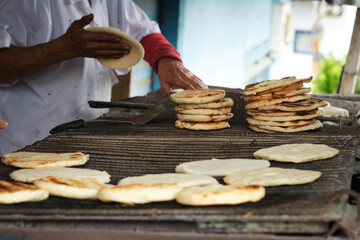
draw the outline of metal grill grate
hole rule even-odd
[[[187,161],[216,158],[220,159],[231,158],[252,158],[252,153],[258,149],[288,143],[323,143],[340,150],[339,155],[330,159],[298,164],[271,162],[272,166],[279,167],[318,170],[323,173],[320,179],[313,183],[295,186],[266,187],[266,196],[261,202],[231,206],[195,207],[182,206],[174,201],[141,205],[130,207],[115,203],[103,203],[97,200],[79,200],[51,197],[45,201],[37,203],[25,203],[6,206],[0,205],[0,221],[19,220],[43,220],[56,221],[67,220],[71,221],[86,220],[100,221],[109,220],[128,221],[135,220],[159,222],[164,221],[177,222],[175,221],[194,222],[201,231],[208,231],[209,223],[218,222],[229,223],[229,227],[235,223],[272,224],[270,228],[255,230],[261,232],[291,232],[321,233],[326,232],[329,222],[340,219],[346,204],[346,200],[328,205],[328,201],[335,192],[350,188],[355,158],[355,146],[349,142],[360,134],[359,129],[352,126],[345,126],[341,132],[338,127],[326,126],[316,131],[287,134],[283,133],[271,134],[260,134],[249,130],[242,119],[238,117],[231,121],[231,129],[198,132],[176,129],[172,119],[157,119],[144,126],[136,126],[124,124],[110,124],[90,122],[84,127],[53,135],[24,149],[28,151],[51,152],[63,152],[80,151],[90,154],[90,160],[83,168],[106,170],[111,176],[111,183],[116,184],[119,179],[126,177],[154,173],[173,172],[177,164]],[[1,178],[9,180],[9,173],[16,168],[3,165],[0,169]],[[291,227],[293,224],[308,226],[300,228]],[[237,231],[250,231],[246,227]],[[282,223],[285,227],[275,227]],[[227,232],[226,227],[222,231]]]

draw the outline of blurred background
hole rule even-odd
[[[277,79],[288,76],[295,76],[299,78],[313,76],[312,87],[314,93],[337,93],[341,74],[349,49],[353,30],[357,7],[350,4],[338,4],[334,1],[287,0],[134,0],[148,15],[152,19],[159,22],[162,32],[181,54],[184,63],[187,68],[209,85],[236,88],[243,88],[250,83],[271,79]],[[130,96],[139,96],[160,88],[157,77],[145,61],[142,61],[131,70]],[[354,92],[360,94],[359,81]]]

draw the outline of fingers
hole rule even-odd
[[[118,50],[124,52],[129,52],[130,50],[130,46],[127,44],[119,42],[103,42],[93,41],[89,41],[85,43],[87,48],[94,50]]]
[[[171,58],[164,57],[164,58],[159,59],[158,64],[158,73],[160,84],[162,88],[165,92],[170,92],[172,87],[178,87],[186,89],[193,89],[208,88],[206,84],[186,68],[184,66],[181,61]]]
[[[160,81],[160,85],[162,90],[163,90],[163,92],[167,94],[167,93],[171,93],[172,91],[172,86],[165,82]]]
[[[8,123],[5,121],[1,119],[0,120],[0,129],[4,129],[8,127]]]
[[[84,40],[92,41],[97,42],[107,42],[120,43],[122,42],[120,37],[116,35],[104,33],[100,33],[87,31],[85,32],[84,33]]]
[[[76,26],[78,28],[83,28],[87,25],[91,23],[93,21],[94,15],[92,14],[88,14],[90,15],[83,16],[81,19],[77,20],[72,23],[72,26]]]
[[[169,71],[167,75],[161,74],[159,74],[160,85],[165,93],[168,93],[172,91],[172,87],[178,87],[189,90],[195,89],[208,88],[206,84],[204,83],[197,77],[191,73],[184,74],[186,73],[182,72],[179,72],[181,73],[174,71],[176,72],[170,73]]]
[[[88,55],[89,57],[102,58],[119,58],[130,53],[130,46],[122,43],[118,43],[98,42],[89,42],[86,47],[87,50],[88,48]]]
[[[130,45],[126,43],[122,42],[122,40],[119,36],[111,34],[87,31],[83,28],[90,23],[94,18],[93,13],[85,16],[80,19],[73,22],[61,39],[63,48],[64,48],[69,58],[78,57],[105,58],[103,59],[115,59],[120,58],[130,53]]]
[[[186,82],[190,83],[189,89],[202,89],[202,88],[206,89],[209,87],[202,81],[196,76],[190,72],[186,74],[187,76],[185,78],[190,80],[186,80]]]

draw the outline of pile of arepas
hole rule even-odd
[[[231,98],[225,97],[226,91],[222,89],[214,88],[210,88],[208,89],[185,90],[176,92],[170,95],[171,100],[179,104],[175,108],[177,115],[177,119],[175,123],[175,127],[180,129],[199,130],[212,130],[229,128],[230,126],[228,120],[233,117],[233,113],[230,112],[234,102]]]
[[[281,132],[297,132],[314,130],[322,127],[322,123],[317,119],[323,115],[318,110],[319,107],[323,107],[328,104],[326,101],[311,99],[311,88],[304,87],[304,83],[310,83],[313,77],[298,79],[295,77],[285,77],[285,78],[274,80],[268,80],[257,83],[247,85],[243,91],[244,99],[247,103],[245,106],[246,112],[248,116],[247,121],[249,124],[249,128],[255,131],[268,133]]]

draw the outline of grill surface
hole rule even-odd
[[[230,122],[231,129],[199,132],[175,129],[172,109],[167,115],[154,120],[145,126],[136,126],[124,124],[109,124],[94,121],[86,123],[85,127],[49,136],[45,139],[23,149],[27,151],[52,152],[63,152],[80,151],[90,154],[90,160],[83,168],[106,170],[111,176],[111,183],[115,184],[121,178],[146,174],[174,172],[175,166],[181,162],[215,158],[221,159],[232,158],[253,158],[252,153],[261,148],[290,143],[322,143],[341,150],[335,158],[299,164],[271,162],[271,166],[279,167],[318,170],[322,172],[321,178],[312,183],[294,186],[267,187],[265,198],[259,202],[232,206],[189,207],[178,204],[174,201],[141,205],[130,207],[115,203],[103,203],[97,200],[79,200],[51,197],[46,201],[35,203],[25,203],[13,205],[0,205],[0,221],[7,221],[78,221],[82,220],[93,221],[113,221],[192,222],[196,224],[198,231],[210,231],[227,232],[233,228],[233,224],[248,223],[245,227],[236,229],[240,232],[258,232],[309,233],[322,234],[328,230],[328,224],[341,218],[346,206],[346,198],[330,204],[329,199],[338,191],[350,188],[355,158],[355,147],[352,141],[360,136],[359,126],[343,126],[341,132],[338,126],[324,124],[324,128],[309,132],[287,134],[283,133],[271,134],[256,133],[248,129],[241,111],[243,103],[237,92],[230,93],[236,104],[232,110],[236,117]],[[15,168],[3,165],[0,169],[1,179],[10,180],[9,175]],[[216,228],[216,223],[227,223]],[[256,229],[251,227],[251,223],[257,225]],[[259,228],[262,223],[265,227]]]

